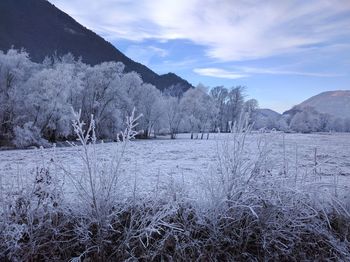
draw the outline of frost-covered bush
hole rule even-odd
[[[16,191],[9,192],[5,199],[2,199],[0,212],[1,214],[0,225],[1,229],[0,238],[0,260],[5,261],[33,261],[54,260],[58,258],[61,252],[65,253],[67,247],[74,245],[69,226],[72,221],[68,210],[63,201],[56,178],[53,177],[50,169],[43,167],[36,169],[33,174],[35,178],[32,185],[29,185]]]
[[[101,231],[101,225],[90,217],[66,206],[61,206],[45,209],[18,198],[12,210],[21,216],[10,215],[1,217],[6,220],[6,224],[0,223],[0,259],[14,261],[32,260],[87,261],[124,261],[131,260],[162,261],[166,260],[185,261],[201,259],[207,261],[310,261],[325,260],[346,261],[350,255],[347,239],[350,235],[340,227],[348,228],[349,218],[336,213],[328,213],[329,217],[317,212],[312,216],[293,206],[263,206],[255,209],[255,213],[243,206],[239,206],[218,210],[209,209],[204,212],[188,202],[169,203],[153,201],[149,199],[138,200],[135,204],[124,202],[115,204],[104,221],[108,226]]]
[[[14,129],[15,139],[14,137],[13,143],[19,148],[25,148],[31,146],[45,146],[48,144],[46,140],[41,137],[40,131],[37,127],[33,126],[33,122],[26,122],[23,127],[16,126]]]

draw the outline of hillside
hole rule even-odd
[[[271,128],[276,128],[276,124],[280,118],[281,116],[282,115],[270,109],[257,109],[254,115],[254,127],[257,129],[264,128],[273,129]]]
[[[282,115],[277,112],[270,109],[259,109],[258,108],[257,113],[260,115],[264,117],[277,119]]]
[[[172,73],[161,75],[157,74],[147,67],[130,59],[111,44],[90,30],[81,25],[68,15],[57,8],[46,0],[0,0],[0,49],[5,51],[13,46],[18,49],[24,47],[33,61],[40,62],[48,55],[53,55],[56,51],[57,55],[62,55],[70,52],[76,57],[82,57],[83,62],[93,65],[106,61],[121,61],[126,67],[125,71],[136,71],[141,75],[144,81],[152,84],[162,90],[172,85],[176,85],[184,91],[192,87],[187,81]]]
[[[298,105],[299,108],[312,107],[316,110],[321,113],[326,113],[336,117],[343,118],[350,117],[350,90],[339,90],[335,91],[329,91],[321,93],[306,100]]]

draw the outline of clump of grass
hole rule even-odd
[[[194,261],[198,260],[213,261],[250,260],[256,261],[275,260],[293,261],[326,259],[331,260],[346,260],[350,254],[349,246],[339,227],[329,228],[323,214],[318,212],[315,217],[306,218],[302,221],[297,219],[305,215],[300,210],[289,207],[268,206],[256,209],[254,214],[243,207],[228,207],[217,212],[217,210],[199,210],[190,203],[168,203],[145,200],[134,205],[119,202],[108,214],[106,223],[110,226],[103,228],[102,241],[98,240],[101,236],[101,225],[87,217],[59,205],[54,208],[46,208],[36,195],[25,195],[26,200],[31,199],[30,203],[23,200],[23,196],[18,196],[13,206],[9,207],[10,212],[2,219],[6,219],[6,225],[1,232],[0,257],[2,261],[43,261],[47,260],[96,261],[119,261],[132,260],[155,261],[167,260],[184,261]],[[341,223],[350,224],[349,218],[343,218]],[[328,217],[337,215],[333,213]]]

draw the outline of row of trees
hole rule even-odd
[[[22,50],[9,49],[6,53],[0,51],[0,141],[12,142],[18,146],[26,146],[32,144],[41,144],[48,140],[53,141],[71,138],[73,134],[71,124],[73,110],[81,110],[82,119],[88,124],[93,114],[96,124],[96,133],[99,139],[116,139],[119,133],[124,127],[123,123],[126,117],[136,107],[136,114],[142,114],[137,128],[143,138],[149,138],[151,134],[170,133],[173,139],[179,131],[184,132],[198,132],[203,133],[219,129],[227,132],[243,110],[253,110],[257,105],[256,100],[244,101],[243,88],[239,87],[228,89],[221,87],[213,88],[208,94],[208,89],[201,85],[182,94],[177,93],[176,87],[170,87],[162,93],[155,87],[142,81],[141,77],[136,72],[124,73],[124,64],[116,62],[107,62],[92,66],[88,65],[68,54],[62,57],[47,58],[41,63],[35,63],[31,61],[28,54]]]
[[[297,107],[294,109],[296,113],[288,118],[290,118],[289,125],[290,129],[299,132],[305,132],[303,133],[312,132],[330,131],[343,132],[350,132],[350,118],[339,118],[332,116],[328,114],[322,113],[317,112],[313,107],[307,107],[301,109]]]
[[[300,132],[304,133],[317,132],[350,132],[350,118],[344,117],[336,117],[325,113],[321,113],[317,111],[312,107],[303,107],[295,106],[290,110],[286,112],[282,115],[277,116],[273,114],[266,117],[257,116],[253,116],[255,119],[255,127],[260,128],[264,127],[270,129],[274,128],[278,130]]]
[[[141,77],[135,72],[124,73],[124,64],[117,62],[107,62],[92,66],[88,65],[68,54],[62,57],[47,58],[41,63],[35,63],[31,61],[28,54],[23,50],[10,49],[5,53],[0,51],[0,146],[11,143],[21,147],[33,144],[44,144],[47,140],[52,141],[70,139],[73,135],[71,123],[73,111],[81,110],[83,120],[88,124],[93,114],[96,124],[96,134],[99,139],[117,139],[119,132],[124,129],[124,120],[135,107],[137,114],[142,115],[138,122],[138,130],[141,136],[148,139],[152,134],[169,133],[173,139],[178,132],[190,132],[193,139],[193,133],[200,133],[202,138],[207,131],[218,131],[227,132],[231,130],[233,124],[244,113],[248,116],[250,123],[256,123],[257,128],[264,127],[305,132],[334,130],[339,131],[350,130],[350,121],[335,120],[327,116],[316,112],[311,109],[295,111],[291,116],[268,118],[262,118],[258,112],[258,104],[255,99],[245,100],[243,86],[227,88],[220,86],[209,89],[200,85],[182,94],[176,86],[170,87],[162,92],[152,85],[143,82]]]

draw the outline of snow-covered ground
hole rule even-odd
[[[189,197],[197,198],[211,173],[216,172],[218,151],[224,141],[231,138],[233,134],[211,134],[208,140],[190,139],[190,134],[180,134],[177,139],[171,140],[165,137],[149,140],[138,140],[130,142],[119,170],[120,191],[127,194],[134,192],[135,185],[137,194],[157,194],[171,188],[176,191],[185,190]],[[246,157],[251,159],[257,156],[258,139],[265,137],[270,152],[267,159],[270,171],[276,175],[281,174],[285,167],[287,175],[300,180],[321,182],[325,185],[332,183],[337,183],[347,188],[350,181],[350,134],[290,134],[272,133],[262,134],[254,133],[248,135],[246,145]],[[82,147],[59,147],[61,148],[22,150],[0,151],[0,182],[2,186],[1,195],[10,190],[15,190],[29,184],[33,181],[37,168],[45,166],[50,168],[50,172],[56,175],[64,185],[66,192],[71,192],[70,180],[61,169],[60,165],[75,174],[82,173],[83,165],[78,153]],[[108,164],[114,153],[120,149],[121,143],[105,143],[96,145],[96,153],[100,162]],[[315,149],[317,164],[315,173]]]

